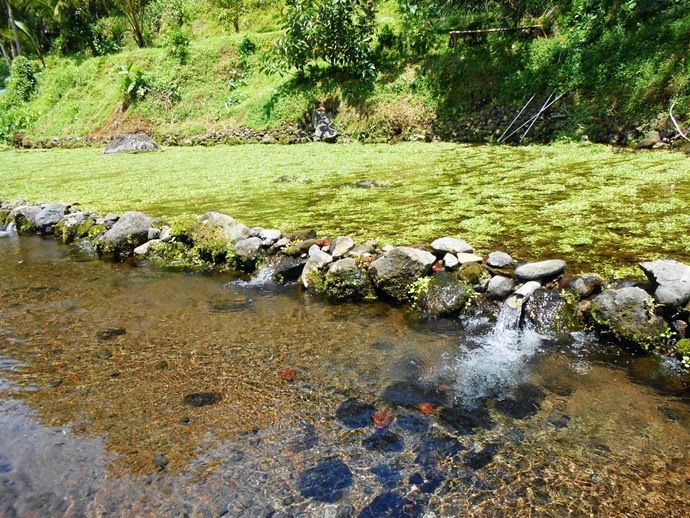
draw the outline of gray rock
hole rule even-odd
[[[161,230],[159,238],[162,242],[169,242],[172,238],[171,232],[172,230],[170,226],[164,226]]]
[[[326,294],[328,298],[335,301],[360,300],[370,295],[372,291],[368,276],[359,269],[354,258],[345,258],[332,263],[325,277]]]
[[[472,246],[466,242],[456,238],[448,237],[444,237],[436,240],[431,243],[431,247],[435,253],[439,254],[442,256],[446,253],[451,253],[455,254],[464,253],[471,253],[474,251]]]
[[[141,152],[159,151],[160,147],[148,135],[142,134],[125,134],[114,137],[103,152],[103,154],[113,154],[125,152],[132,152],[136,153]]]
[[[330,116],[323,109],[319,108],[312,113],[312,122],[314,129],[314,140],[317,141],[333,143],[336,142],[338,136],[338,132],[333,126]]]
[[[635,349],[650,351],[662,348],[667,345],[670,329],[665,321],[653,312],[654,299],[642,289],[635,287],[624,287],[626,288],[605,290],[594,298],[587,311],[592,322],[600,334],[614,339]]]
[[[512,293],[514,286],[514,281],[507,277],[498,275],[491,278],[488,282],[487,291],[491,297],[502,300]]]
[[[654,287],[654,298],[658,303],[675,307],[683,305],[690,301],[690,266],[674,260],[667,259],[641,263],[640,267],[644,272]]]
[[[161,230],[157,228],[152,227],[149,229],[148,238],[150,240],[155,240],[153,239],[159,240],[161,234]]]
[[[302,272],[301,279],[304,287],[308,289],[313,288],[318,277],[322,269],[333,262],[332,256],[322,251],[317,247],[310,255],[308,260]]]
[[[199,222],[203,224],[215,223],[223,226],[223,227],[228,229],[235,225],[235,219],[228,215],[213,211],[211,211],[206,213],[199,218]]]
[[[600,291],[603,285],[603,278],[597,274],[591,273],[585,273],[587,274],[571,275],[564,276],[559,283],[559,287],[563,290],[571,292],[576,298],[580,299],[588,297]]]
[[[574,312],[558,291],[551,290],[543,288],[539,288],[532,294],[524,305],[523,316],[523,320],[526,325],[538,333],[551,336],[558,335],[565,335],[579,328],[579,324]]]
[[[509,267],[514,265],[514,261],[512,257],[508,254],[504,252],[497,251],[495,252],[491,252],[488,257],[487,265],[494,268],[504,268]]]
[[[240,267],[253,269],[261,254],[262,246],[262,242],[260,238],[256,237],[249,237],[249,238],[236,241],[234,247],[234,255]]]
[[[249,237],[260,237],[261,233],[265,230],[263,227],[258,226],[250,228],[250,233]]]
[[[273,245],[281,239],[282,233],[280,230],[274,229],[265,229],[260,232],[259,236],[262,240],[263,246],[268,247]],[[286,242],[287,245],[287,239]]]
[[[70,205],[65,203],[47,204],[36,216],[34,223],[37,231],[41,234],[53,234],[55,225],[60,222],[68,211]]]
[[[557,259],[524,264],[517,267],[515,271],[516,278],[527,281],[534,280],[547,280],[555,278],[565,272],[566,264],[564,261]]]
[[[42,210],[40,206],[28,205],[21,205],[11,210],[7,218],[8,222],[14,221],[16,229],[18,233],[27,233],[36,231],[35,223],[36,217]]]
[[[292,282],[298,280],[300,277],[307,261],[303,259],[291,257],[283,257],[274,267],[274,271],[273,276],[276,281],[283,283]]]
[[[483,263],[483,258],[475,254],[467,253],[458,253],[457,258],[458,262],[462,265],[470,263]]]
[[[382,247],[382,249],[381,249],[384,254],[389,252],[393,250],[395,248],[393,245],[387,244]]]
[[[347,254],[348,256],[356,258],[360,258],[374,253],[377,242],[371,241],[366,242],[366,243],[356,246],[350,250]]]
[[[89,217],[88,213],[80,212],[76,212],[74,213],[66,214],[55,226],[55,233],[59,234],[62,240],[68,243],[81,236],[77,236],[78,229]]]
[[[536,281],[529,281],[521,286],[511,295],[506,299],[506,304],[513,308],[521,308],[523,305],[535,291],[541,287],[540,283]]]
[[[657,144],[661,142],[661,137],[659,132],[655,131],[651,131],[646,133],[644,138],[635,146],[639,149],[648,149],[652,148]]]
[[[289,245],[289,241],[286,237],[282,237],[277,241],[270,247],[270,253],[276,253]]]
[[[267,133],[262,137],[261,142],[263,144],[275,144],[276,142],[275,138],[274,138],[268,133]]]
[[[455,255],[448,253],[443,257],[443,263],[445,268],[451,270],[452,270],[458,267],[460,263],[458,259]]]
[[[143,213],[135,211],[123,213],[114,226],[103,235],[99,244],[99,251],[103,253],[113,253],[117,255],[126,255],[131,253],[134,249],[147,241],[149,230],[154,220]]]
[[[410,286],[421,277],[428,274],[436,259],[434,255],[428,252],[408,247],[396,247],[371,264],[369,270],[372,281],[377,290],[399,301],[408,299]]]
[[[469,299],[469,295],[465,285],[449,274],[442,272],[432,277],[426,293],[422,294],[418,303],[422,310],[429,315],[441,317],[451,316],[461,311],[464,307]]]
[[[237,222],[226,231],[226,235],[231,243],[235,244],[236,242],[250,238],[251,233],[251,229],[245,224]]]
[[[133,250],[133,255],[140,257],[144,257],[148,255],[150,247],[156,244],[162,242],[158,239],[152,239],[141,245],[137,247]]]
[[[334,258],[339,258],[345,256],[348,252],[354,248],[355,242],[348,236],[339,236],[333,241],[331,249],[331,253]]]

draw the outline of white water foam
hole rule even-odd
[[[259,290],[273,286],[275,282],[273,278],[274,270],[274,266],[265,266],[260,269],[258,273],[247,280],[238,279],[227,284],[230,287],[237,287],[247,289],[259,289]]]
[[[466,343],[461,346],[460,356],[452,367],[455,372],[456,382],[454,388],[456,400],[466,405],[485,397],[501,397],[509,392],[512,388],[526,380],[529,374],[528,363],[540,349],[545,337],[528,327],[520,329],[519,324],[522,308],[504,304],[492,331],[486,334],[469,336]]]
[[[6,227],[2,229],[2,226],[0,226],[0,237],[6,237],[15,236],[16,234],[16,229],[15,224],[12,220],[12,222],[8,223]]]

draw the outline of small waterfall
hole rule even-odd
[[[0,225],[0,237],[6,237],[16,235],[16,229],[14,221],[10,221],[6,226],[4,225]]]
[[[274,267],[269,265],[261,268],[258,273],[248,280],[239,279],[228,283],[228,287],[234,287],[254,289],[259,289],[259,290],[268,288],[275,284],[273,277],[274,271]]]
[[[454,366],[456,382],[454,390],[457,401],[469,404],[485,397],[501,397],[517,385],[525,381],[529,373],[528,364],[530,360],[539,350],[544,337],[528,327],[520,330],[523,298],[517,303],[504,303],[495,325],[489,333],[468,337],[467,343],[461,346],[461,354]]]

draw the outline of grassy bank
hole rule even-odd
[[[372,238],[399,244],[425,242],[446,234],[463,236],[484,254],[494,249],[505,250],[524,260],[559,256],[582,268],[591,268],[607,274],[632,272],[637,261],[666,256],[684,260],[690,259],[690,246],[685,238],[689,224],[690,183],[686,180],[690,159],[680,154],[616,152],[605,146],[568,144],[522,148],[408,143],[395,146],[384,145],[220,146],[209,148],[170,148],[156,154],[103,156],[96,149],[0,152],[4,172],[0,200],[21,197],[33,200],[77,202],[97,212],[139,210],[165,217],[216,210],[230,214],[250,225],[273,226],[288,230],[313,226],[326,235],[349,234],[358,239]],[[375,181],[377,186],[362,188],[355,185],[362,181]]]

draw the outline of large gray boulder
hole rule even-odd
[[[674,260],[667,259],[641,263],[640,267],[644,272],[654,287],[654,298],[660,304],[676,307],[687,304],[690,299],[690,266]]]
[[[15,223],[15,227],[18,233],[28,233],[36,231],[35,223],[36,217],[42,210],[40,206],[28,205],[20,205],[10,211],[7,220],[9,222],[13,221]]]
[[[314,140],[319,141],[333,143],[337,141],[338,133],[332,123],[330,116],[323,109],[319,108],[312,113],[312,122],[314,129]]]
[[[246,270],[253,270],[255,267],[258,260],[261,256],[262,248],[262,240],[257,237],[250,237],[251,238],[238,240],[234,246],[234,255],[239,267]]]
[[[587,311],[592,322],[600,334],[611,338],[623,344],[645,351],[652,351],[663,347],[667,344],[670,334],[670,329],[667,323],[653,312],[654,299],[642,289],[635,287],[627,287],[619,289],[612,289],[606,290],[594,298]]]
[[[69,209],[70,205],[65,203],[55,203],[46,205],[36,216],[35,221],[35,225],[37,232],[44,235],[53,233],[56,225],[61,221]]]
[[[465,285],[446,272],[442,272],[432,277],[426,292],[420,295],[418,302],[419,307],[426,313],[432,316],[443,317],[451,316],[461,311],[465,306],[470,297]]]
[[[531,263],[528,263],[518,266],[515,271],[516,277],[524,281],[541,280],[547,280],[555,278],[559,276],[565,272],[566,264],[563,260],[555,259],[553,260],[549,260]]]
[[[336,302],[360,300],[369,297],[372,293],[371,285],[368,276],[358,268],[356,261],[352,258],[345,258],[337,261],[331,264],[325,278],[325,292],[328,298]]]
[[[406,300],[409,296],[410,287],[421,277],[428,274],[436,259],[434,255],[428,252],[409,247],[396,247],[371,264],[369,270],[370,276],[376,289],[398,301]]]
[[[565,335],[575,330],[579,329],[579,324],[572,305],[568,304],[559,291],[542,288],[537,288],[525,303],[522,316],[525,325],[539,333],[551,336],[558,335]]]
[[[457,254],[462,253],[473,253],[473,247],[463,240],[451,237],[445,237],[434,240],[431,244],[432,251],[442,257],[447,253]]]
[[[160,147],[146,134],[126,134],[122,135],[118,135],[111,140],[102,154],[113,154],[125,152],[135,153],[142,152],[159,151]]]
[[[149,228],[152,226],[154,219],[141,212],[133,211],[122,214],[116,223],[104,234],[99,242],[98,248],[100,253],[105,254],[113,254],[117,256],[130,255],[134,249],[146,242],[148,240]]]

